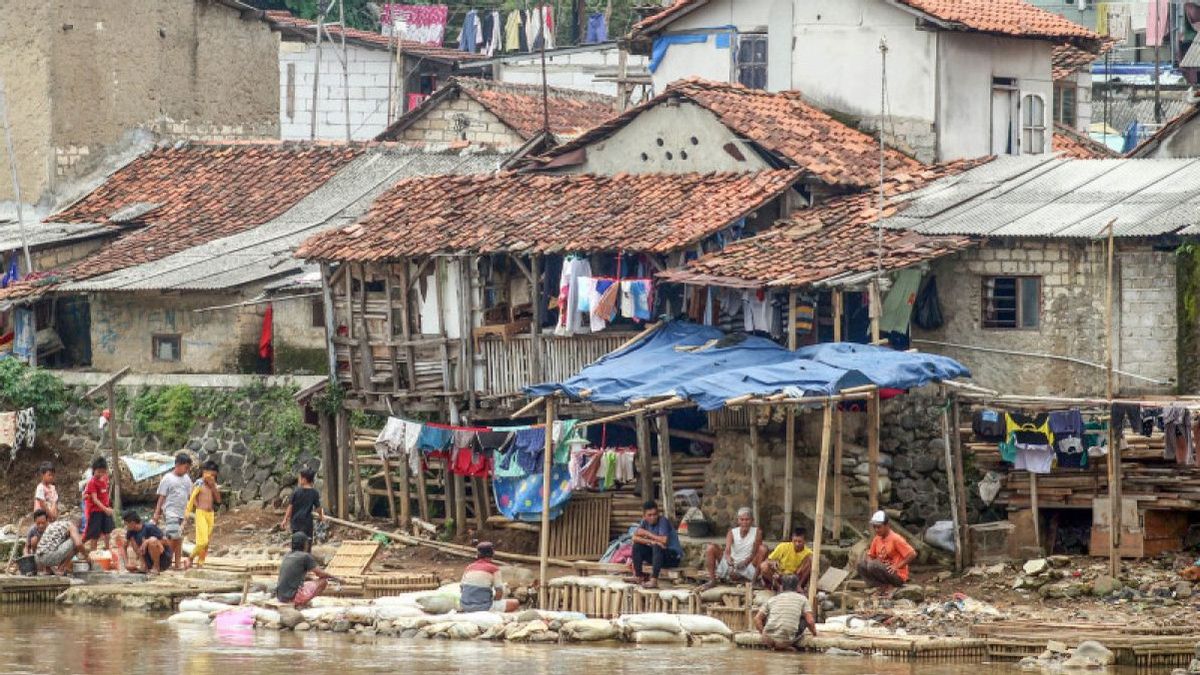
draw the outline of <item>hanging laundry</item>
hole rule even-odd
[[[555,33],[555,27],[553,17],[553,7],[550,5],[542,5],[542,25],[544,36],[546,49],[554,49],[556,46]]]
[[[1060,436],[1072,436],[1077,437],[1082,436],[1084,429],[1084,421],[1082,415],[1078,409],[1069,409],[1071,410],[1053,411],[1048,414],[1048,418],[1049,428],[1056,438]]]
[[[591,44],[605,42],[608,40],[608,32],[607,19],[604,13],[596,12],[589,15],[587,21],[587,28],[584,40],[585,44]]]
[[[386,3],[381,6],[381,25],[385,35],[390,35],[392,27],[398,19],[403,22],[404,28],[398,36],[402,40],[440,47],[443,43],[449,12],[448,5],[406,5]]]
[[[892,285],[884,300],[879,325],[881,333],[896,333],[907,334],[917,296],[923,275],[922,271],[918,269],[904,269],[895,273]]]
[[[1002,415],[999,411],[984,408],[976,411],[972,418],[972,431],[979,439],[990,442],[1001,442],[1007,437],[1006,423]]]
[[[422,425],[416,445],[416,449],[426,454],[441,453],[449,450],[453,440],[453,433],[450,428],[430,424]]]
[[[1031,415],[1023,413],[1006,413],[1006,433],[1015,434],[1017,443],[1026,445],[1051,446],[1055,440],[1049,424],[1049,415],[1044,413]]]
[[[771,316],[772,302],[765,289],[759,289],[755,291],[743,291],[742,302],[743,307],[744,327],[746,332],[752,332],[757,331],[767,333],[771,332]]]
[[[1160,407],[1143,407],[1140,429],[1142,435],[1147,438],[1153,435],[1155,428],[1163,429],[1163,409]]]
[[[377,455],[381,458],[396,458],[405,453],[405,430],[407,423],[403,420],[393,417],[389,417],[376,439],[375,444]]]
[[[1056,456],[1057,465],[1061,468],[1086,468],[1088,464],[1088,454],[1085,448],[1083,436],[1067,436],[1057,439]]]
[[[590,317],[592,306],[593,298],[596,292],[595,288],[597,280],[595,278],[587,276],[580,276],[576,288],[577,293],[576,306],[578,311]]]
[[[530,522],[540,520],[543,507],[543,479],[541,473],[520,478],[505,478],[497,476],[493,481],[496,504],[500,513],[510,520]],[[549,509],[550,520],[560,516],[572,493],[568,468],[564,466],[554,466],[550,477],[551,489]]]
[[[615,478],[618,483],[631,483],[636,480],[634,466],[635,452],[626,452],[616,452],[616,467]]]
[[[1170,18],[1170,5],[1169,0],[1149,0],[1146,27],[1146,46],[1155,47],[1163,45]]]
[[[519,52],[529,52],[532,41],[529,37],[529,10],[519,10],[518,15],[518,28],[517,43]]]
[[[494,25],[493,13],[485,11],[479,15],[480,27],[480,33],[481,39],[479,43],[479,49],[481,54],[485,56],[492,56],[494,45],[492,40]]]
[[[13,251],[9,258],[8,265],[4,275],[0,280],[0,288],[6,288],[11,284],[20,280],[19,265],[19,260],[17,252]]]
[[[793,329],[797,335],[808,335],[812,333],[815,327],[816,313],[816,301],[810,298],[803,298],[798,300],[796,307],[796,324]]]
[[[264,313],[262,323],[258,346],[258,353],[260,358],[270,360],[273,354],[273,306],[268,304]]]
[[[621,281],[621,315],[639,321],[648,321],[652,316],[651,310],[652,304],[651,294],[653,286],[652,279],[630,279]]]
[[[506,51],[517,51],[522,49],[520,36],[521,30],[521,15],[519,10],[515,10],[508,13],[504,26],[504,47]]]
[[[602,320],[605,325],[615,317],[620,297],[620,285],[615,280],[605,279],[597,282],[597,292],[599,296],[595,298],[592,307],[591,315],[594,326],[596,319]]]
[[[492,474],[492,458],[490,454],[471,447],[460,447],[455,450],[450,465],[450,469],[453,474],[469,477],[477,477],[490,478]]]
[[[1179,464],[1195,465],[1195,459],[1193,442],[1191,413],[1188,409],[1181,406],[1170,406],[1164,409],[1162,420],[1164,427],[1164,459],[1174,461]]]
[[[469,10],[464,17],[462,28],[458,40],[458,49],[462,51],[474,53],[478,51],[479,43],[482,37],[481,28],[479,22],[477,10]]]
[[[1108,431],[1108,427],[1105,423],[1099,422],[1089,422],[1085,424],[1085,430],[1083,438],[1083,443],[1085,450],[1089,457],[1104,457],[1107,453]]]
[[[1110,416],[1110,422],[1118,436],[1122,434],[1127,423],[1130,428],[1135,431],[1141,431],[1142,415],[1140,405],[1136,404],[1115,403],[1111,405]]]
[[[536,51],[539,47],[540,43],[539,39],[541,20],[540,12],[536,9],[526,10],[523,14],[525,21],[525,34],[527,45],[525,51]]]
[[[13,310],[14,327],[13,354],[18,357],[28,362],[32,357],[36,349],[36,333],[33,310],[23,307],[18,307]]]
[[[569,336],[577,332],[581,324],[581,319],[578,307],[578,290],[580,277],[591,277],[592,272],[590,263],[587,258],[580,256],[568,256],[564,261],[560,277],[558,299],[559,319],[555,334],[561,336]]]
[[[36,420],[35,411],[32,407],[18,411],[16,419],[17,425],[15,444],[13,449],[14,457],[17,449],[28,450],[33,448],[36,440]]]
[[[509,459],[514,459],[518,467],[527,475],[541,474],[545,447],[545,427],[535,427],[526,429],[516,432],[512,445],[512,452]]]

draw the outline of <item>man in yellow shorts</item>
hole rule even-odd
[[[770,554],[762,569],[762,579],[765,587],[779,590],[780,579],[786,575],[796,575],[799,580],[799,587],[803,589],[808,587],[812,568],[812,550],[806,546],[807,530],[803,527],[796,527],[793,531],[791,540],[780,543]]]

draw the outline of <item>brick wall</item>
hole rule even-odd
[[[456,99],[450,98],[444,100],[405,129],[400,140],[406,142],[444,143],[465,140],[474,144],[485,144],[500,147],[513,147],[521,145],[524,141],[521,136],[472,99],[460,96]]]
[[[317,78],[317,138],[325,140],[346,140],[346,91],[344,87],[343,70],[335,49],[327,44],[322,48],[319,78],[315,74],[315,45],[301,42],[282,42],[280,50],[279,72],[280,82],[280,134],[285,141],[310,139],[313,105],[313,80]],[[389,87],[395,76],[388,52],[347,44],[350,128],[353,140],[371,140],[388,126]]]
[[[1105,358],[1105,313],[1106,259],[1104,242],[1000,241],[935,262],[934,266],[945,324],[935,332],[913,328],[914,338],[973,347],[953,347],[917,342],[916,348],[946,354],[970,367],[976,383],[1005,392],[1046,395],[1099,395],[1105,391],[1104,373],[1101,369],[1065,360],[1012,354],[1018,352],[1058,355],[1103,365]],[[1114,302],[1114,367],[1159,380],[1174,379],[1177,372],[1174,253],[1153,251],[1147,246],[1118,244]],[[1040,326],[1036,329],[988,329],[982,327],[982,278],[997,275],[1041,277]],[[1123,376],[1118,383],[1120,391],[1172,391],[1173,385],[1158,385]]]

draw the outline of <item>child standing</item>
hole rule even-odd
[[[216,481],[219,471],[217,464],[210,459],[202,465],[202,476],[194,488],[186,508],[186,513],[193,516],[195,521],[195,545],[191,558],[195,565],[202,566],[205,561],[215,523],[215,506],[220,503],[220,494]]]
[[[167,538],[168,545],[172,551],[174,569],[182,569],[182,536],[186,507],[193,489],[193,482],[189,474],[192,464],[192,458],[185,453],[180,453],[176,456],[174,469],[163,476],[157,489],[158,500],[152,522],[159,525]]]
[[[314,513],[317,518],[324,518],[320,503],[320,494],[313,486],[315,479],[315,471],[306,467],[299,472],[297,489],[293,492],[289,505],[283,517],[282,528],[289,528],[292,533],[304,533],[308,538],[307,550],[311,550],[315,532],[314,521]]]
[[[98,542],[102,537],[106,550],[109,545],[109,537],[115,526],[111,505],[110,484],[107,463],[103,455],[95,458],[91,464],[92,476],[85,487],[83,494],[85,500],[87,520],[83,541],[85,546],[92,542],[91,550],[95,550]]]
[[[59,499],[55,483],[55,468],[53,464],[47,462],[40,465],[39,470],[40,481],[35,489],[34,505],[33,511],[42,510],[47,514],[48,522],[52,522],[57,519],[59,511]]]

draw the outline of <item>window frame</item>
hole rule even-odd
[[[178,333],[156,333],[151,335],[152,341],[151,347],[152,355],[152,361],[160,363],[178,363],[182,361],[182,336]],[[160,345],[165,341],[173,341],[175,344],[175,350],[176,358],[172,359],[165,359],[160,357]]]
[[[1020,128],[1019,147],[1019,155],[1037,155],[1046,154],[1046,143],[1048,131],[1046,119],[1046,104],[1044,96],[1038,93],[1027,93],[1023,92],[1020,96],[1018,110]],[[1041,112],[1040,119],[1034,119],[1032,113],[1026,113],[1032,108],[1031,104],[1034,99],[1039,103]],[[1032,150],[1034,145],[1033,140],[1033,134],[1040,134],[1040,143],[1036,152]],[[1029,114],[1029,124],[1026,124],[1026,118]]]
[[[980,326],[981,330],[1010,331],[1041,331],[1042,321],[1044,300],[1043,295],[1044,283],[1042,275],[1024,275],[996,274],[996,275],[980,275]],[[989,298],[994,298],[994,294],[989,295],[989,282],[1000,279],[1014,279],[1014,317],[1011,325],[998,325],[1000,320],[988,317]],[[1033,309],[1036,313],[1036,324],[1032,326],[1027,325],[1027,307],[1023,301],[1025,296],[1024,285],[1031,282],[1036,283],[1036,303]]]
[[[1053,118],[1055,122],[1063,124],[1074,129],[1078,124],[1079,87],[1075,82],[1059,81],[1054,83]],[[1066,99],[1064,93],[1069,91],[1071,100],[1070,107],[1071,114],[1069,118],[1064,114],[1066,107]]]
[[[764,32],[737,33],[737,47],[733,55],[733,61],[735,81],[744,85],[751,89],[766,90],[768,85],[769,71],[769,47],[768,34]],[[750,59],[744,62],[742,57],[744,45],[748,46],[755,43],[762,43],[762,60]],[[757,71],[761,68],[761,87],[756,82],[748,83],[743,79],[743,71],[753,70]]]

